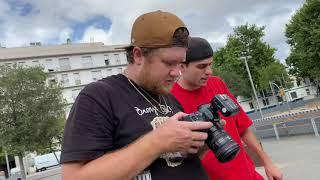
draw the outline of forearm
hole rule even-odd
[[[131,144],[127,147],[112,153],[107,154],[95,160],[89,162],[80,167],[73,169],[68,168],[68,164],[64,165],[63,170],[63,180],[88,180],[86,179],[95,180],[106,180],[104,179],[113,180],[122,180],[131,179],[142,171],[148,166],[157,158],[159,157],[160,153],[155,147],[155,143],[150,136],[151,132],[145,136],[139,139],[135,142]]]
[[[251,130],[248,128],[243,134],[241,138],[248,147],[251,150],[258,156],[262,164],[265,165],[272,162],[268,155],[263,150],[260,144]]]

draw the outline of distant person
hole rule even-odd
[[[184,61],[188,44],[189,33],[185,25],[179,17],[167,12],[157,11],[141,15],[135,20],[131,33],[131,45],[127,48],[128,66],[124,73],[108,77],[88,85],[80,92],[70,112],[65,129],[61,158],[63,180],[129,180],[133,179],[140,180],[207,180],[208,177],[204,170],[200,160],[196,154],[203,145],[208,133],[200,132],[200,130],[211,128],[212,122],[192,122],[180,121],[186,114],[181,112],[181,106],[170,94],[170,90],[179,74],[181,68],[180,64]]]
[[[176,97],[183,107],[186,113],[191,113],[196,111],[199,105],[209,103],[214,96],[218,94],[228,94],[236,103],[236,98],[231,94],[226,85],[220,78],[212,75],[212,69],[213,51],[209,43],[204,39],[196,37],[192,37],[189,41],[189,47],[187,51],[186,60],[182,65],[182,74],[178,81],[174,86],[171,93]],[[253,123],[241,108],[241,112],[232,117],[223,117],[226,121],[225,129],[229,134],[241,147],[241,151],[232,161],[224,163],[219,162],[211,151],[207,151],[202,159],[202,163],[211,180],[262,180],[263,178],[255,169],[254,164],[243,148],[242,141],[254,152],[256,153],[262,162],[269,180],[282,180],[282,174],[278,168],[274,165],[269,157],[261,148],[253,133],[249,128]]]

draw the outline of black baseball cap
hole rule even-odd
[[[208,41],[202,38],[198,37],[190,37],[189,39],[189,43],[186,55],[186,63],[203,60],[205,59],[213,56],[213,50],[211,46]]]

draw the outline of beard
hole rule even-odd
[[[139,75],[138,77],[139,77],[140,86],[153,94],[160,95],[166,95],[170,94],[170,89],[171,91],[172,86],[165,86],[162,82],[155,77],[152,76],[151,69],[146,65],[142,70]]]

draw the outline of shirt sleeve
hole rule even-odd
[[[86,161],[95,159],[101,156],[107,152],[112,150],[113,144],[113,133],[115,128],[115,124],[108,99],[105,92],[101,92],[101,87],[97,86],[97,84],[91,84],[80,92],[71,110],[66,124],[62,148],[61,159],[61,163],[69,162],[74,161]]]
[[[240,107],[240,112],[233,117],[235,121],[238,131],[240,136],[244,135],[243,134],[253,123],[251,119],[249,117],[244,111],[240,104],[239,104],[237,100],[232,93],[231,93],[226,84],[223,80],[220,79],[221,84],[221,88],[222,86],[224,92]]]

